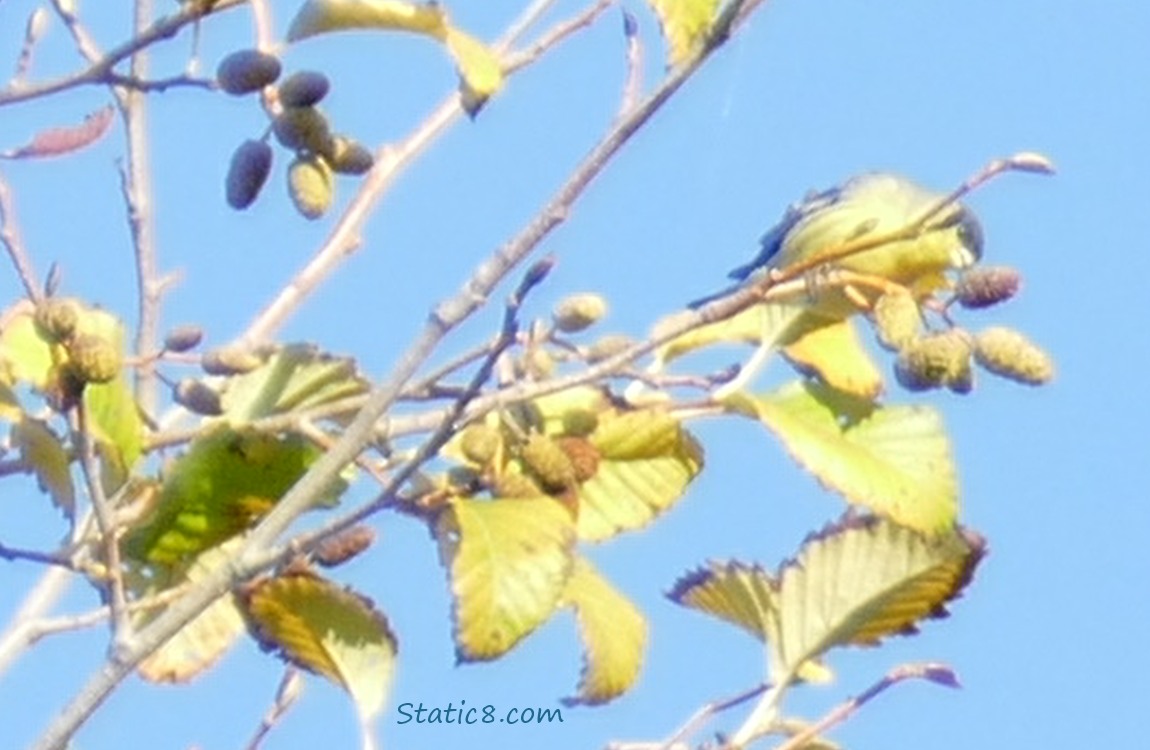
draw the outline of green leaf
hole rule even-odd
[[[70,455],[60,439],[45,422],[26,416],[12,426],[11,435],[13,446],[20,451],[22,461],[32,467],[41,490],[48,493],[56,506],[62,510],[68,518],[72,518],[75,510],[75,492],[70,469]]]
[[[386,702],[395,670],[397,643],[386,618],[370,599],[310,573],[292,573],[261,581],[245,595],[244,605],[253,627],[254,634],[263,648],[277,651],[285,658],[303,668],[326,677],[346,689],[352,698],[362,722],[366,723],[381,713]]]
[[[575,536],[570,514],[561,504],[549,498],[478,500],[457,498],[439,515],[434,530],[443,564],[447,567],[454,602],[453,615],[457,658],[461,661],[488,660],[501,656],[553,614],[571,572]]]
[[[673,67],[689,59],[700,50],[715,19],[718,7],[718,0],[648,0],[659,19],[663,34],[668,44],[668,65]]]
[[[954,523],[958,512],[958,486],[950,444],[939,413],[925,406],[874,407],[867,413],[860,402],[811,383],[794,383],[769,396],[753,398],[736,394],[726,402],[732,409],[758,419],[778,437],[795,460],[823,483],[849,500],[918,530],[933,532],[948,530]]]
[[[162,646],[139,665],[140,676],[151,682],[172,683],[187,682],[213,666],[234,643],[246,627],[234,595],[230,591],[217,598]],[[183,572],[174,571],[170,574],[155,570],[156,579],[148,582],[138,581],[133,588],[138,597],[155,595],[181,584],[200,581],[221,565],[226,563],[242,543],[242,539],[237,538],[203,553]],[[159,608],[133,617],[135,627],[143,627],[167,608]]]
[[[131,469],[142,453],[143,437],[143,424],[128,380],[122,370],[112,381],[101,384],[90,384],[85,388],[83,396],[103,468],[102,476],[105,492],[113,494],[126,480]],[[93,334],[112,342],[121,353],[125,348],[125,333],[123,324],[115,317],[103,310],[93,309],[82,314],[77,329],[80,334]]]
[[[584,668],[581,675],[578,696],[565,700],[569,704],[597,705],[610,701],[630,689],[637,679],[642,665],[647,643],[647,622],[641,611],[615,588],[584,558],[577,558],[563,596],[564,601],[575,609],[580,635],[584,648]]]
[[[883,636],[914,633],[920,620],[947,616],[945,604],[958,596],[971,580],[975,568],[985,553],[985,543],[977,536],[956,529],[941,535],[927,535],[876,516],[847,518],[806,541],[795,559],[784,564],[778,575],[778,633],[771,638],[775,679],[793,673],[799,665],[839,645],[875,645]]]
[[[703,612],[736,625],[765,643],[770,634],[777,631],[778,608],[776,582],[769,573],[757,565],[750,565],[738,561],[720,562],[711,561],[707,566],[681,577],[667,594],[668,598],[680,605]]]
[[[601,457],[595,475],[579,486],[578,530],[580,539],[596,541],[609,538],[621,532],[642,528],[680,499],[703,465],[703,449],[675,418],[659,410],[649,409],[629,412],[601,414],[597,428],[588,438]]]
[[[250,372],[227,379],[221,402],[225,417],[234,424],[241,424],[269,416],[313,408],[321,405],[367,392],[366,382],[357,374],[354,360],[334,357],[319,352],[315,347],[303,343],[285,347],[270,356],[262,366]]]
[[[268,434],[219,429],[195,440],[184,455],[176,460],[165,477],[158,506],[143,526],[134,530],[124,540],[125,553],[131,559],[171,565],[219,544],[253,525],[298,481],[320,454],[319,450],[299,436],[276,437]],[[332,505],[347,486],[341,481],[330,487],[320,503]]]

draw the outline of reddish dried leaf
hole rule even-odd
[[[97,141],[109,130],[113,117],[113,109],[110,105],[88,115],[81,124],[73,126],[50,128],[37,133],[30,142],[20,147],[1,153],[0,156],[11,159],[40,158],[64,155],[81,149]]]

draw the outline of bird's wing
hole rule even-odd
[[[844,188],[837,186],[823,191],[811,191],[799,202],[789,206],[782,219],[766,232],[760,242],[761,248],[759,252],[750,262],[732,270],[727,277],[737,280],[745,280],[761,268],[767,267],[780,251],[788,234],[795,226],[809,217],[841,200],[845,194]]]

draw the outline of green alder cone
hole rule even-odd
[[[319,157],[296,158],[289,168],[288,175],[289,194],[298,212],[307,219],[314,220],[324,215],[330,207],[334,199],[334,185],[332,171],[323,159]]]

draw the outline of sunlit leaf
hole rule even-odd
[[[800,305],[773,303],[756,305],[722,321],[702,326],[671,340],[656,351],[656,358],[661,362],[669,362],[698,349],[719,344],[760,345],[786,341],[790,337],[795,326],[802,322],[804,307]],[[653,335],[658,335],[661,328],[677,321],[677,315],[656,323]]]
[[[26,383],[43,392],[49,381],[49,376],[54,363],[51,347],[37,327],[34,321],[34,307],[28,300],[22,300],[5,311],[0,321],[0,369],[3,381],[10,386],[18,382]]]
[[[579,487],[578,531],[581,540],[603,540],[624,531],[642,528],[680,499],[689,484],[703,467],[703,449],[675,418],[659,410],[601,414],[598,427],[588,438],[600,455],[597,473]]]
[[[311,408],[347,397],[363,393],[368,389],[365,381],[357,374],[353,360],[326,355],[309,345],[300,344],[288,346],[272,354],[263,365],[250,372],[228,379],[221,401],[225,417],[232,423],[240,424],[273,415]]]
[[[595,705],[610,701],[633,686],[641,670],[647,642],[647,623],[641,611],[597,572],[587,559],[577,558],[563,596],[564,601],[574,607],[584,648],[584,668],[581,676],[578,696],[568,699],[566,703]]]
[[[815,373],[825,383],[838,390],[863,398],[874,399],[882,391],[883,377],[860,340],[853,320],[848,318],[834,321],[806,332],[787,345],[785,351],[786,357],[801,370]]]
[[[488,99],[501,88],[503,80],[502,67],[497,56],[484,44],[465,32],[448,27],[445,43],[456,64],[461,81],[461,92],[464,108],[473,117]]]
[[[413,3],[396,0],[307,0],[294,18],[288,33],[288,41],[297,41],[323,33],[352,30],[406,31],[427,36],[443,44],[455,63],[460,79],[460,88],[463,106],[473,117],[488,99],[501,88],[503,80],[502,65],[492,50],[474,37],[451,24],[444,7],[436,3]]]
[[[956,529],[942,535],[927,535],[873,515],[843,520],[807,540],[795,559],[784,564],[778,576],[778,635],[771,638],[775,676],[787,675],[797,665],[840,645],[875,645],[882,637],[916,632],[916,624],[923,619],[947,616],[945,604],[959,595],[972,579],[974,569],[986,551],[982,539]]]
[[[26,416],[12,426],[11,435],[12,445],[20,451],[21,459],[32,468],[36,475],[40,489],[48,493],[56,505],[71,519],[75,509],[75,492],[70,469],[70,457],[60,438],[43,421]]]
[[[215,664],[245,630],[245,622],[238,608],[235,596],[229,592],[215,600],[168,641],[140,664],[139,673],[143,678],[153,682],[187,682]],[[136,592],[141,597],[159,593],[185,583],[194,583],[204,578],[220,565],[225,563],[244,540],[234,539],[218,547],[204,552],[183,572],[178,572],[169,580],[142,585]],[[133,618],[136,627],[143,626],[165,610],[160,608],[140,614]]]
[[[888,406],[863,412],[858,401],[810,383],[791,384],[766,397],[732,396],[727,403],[732,408],[762,421],[782,442],[792,457],[826,486],[843,495],[850,502],[864,506],[908,526],[925,531],[946,531],[955,521],[958,510],[958,485],[949,441],[938,412],[926,406]]]
[[[719,0],[648,0],[659,18],[663,34],[668,44],[668,65],[674,66],[688,59],[700,50],[715,19]]]
[[[677,581],[667,595],[673,601],[683,606],[715,616],[740,627],[763,642],[777,629],[777,600],[776,581],[769,573],[757,565],[752,566],[738,561],[714,562],[684,576]]]
[[[759,565],[750,565],[739,561],[719,562],[712,561],[708,565],[680,578],[666,596],[682,606],[700,611],[738,626],[764,643],[779,632],[777,580]],[[818,660],[810,660],[799,668],[798,676],[806,682],[828,683],[833,677],[831,670]]]
[[[454,602],[453,612],[457,659],[463,661],[494,659],[502,655],[551,616],[557,605],[571,571],[574,530],[570,514],[559,502],[543,497],[487,501],[455,498],[439,516],[434,530],[443,563],[447,568]]]
[[[419,33],[442,39],[446,33],[447,27],[446,15],[442,7],[433,3],[424,4],[407,2],[399,0],[307,0],[297,12],[290,26],[287,37],[288,41],[297,41],[323,33],[359,29],[399,30]]]
[[[84,398],[91,420],[91,427],[97,442],[104,469],[103,476],[106,491],[111,493],[121,485],[142,451],[143,425],[126,373],[121,372],[112,381],[101,384],[90,384],[85,388]],[[97,335],[111,342],[122,353],[126,346],[124,325],[116,317],[103,310],[94,309],[83,312],[77,326],[77,333]]]
[[[386,619],[370,599],[309,573],[295,573],[260,581],[243,599],[256,636],[264,648],[278,651],[294,664],[324,676],[345,688],[352,698],[361,719],[365,722],[377,716],[385,705],[394,673],[398,643]]]
[[[164,479],[159,503],[151,517],[123,541],[129,558],[171,565],[216,545],[248,528],[266,513],[306,471],[319,455],[319,450],[298,436],[277,437],[272,435],[220,429],[196,439],[186,453],[174,462]],[[347,485],[340,481],[328,489],[320,503],[332,504]]]

